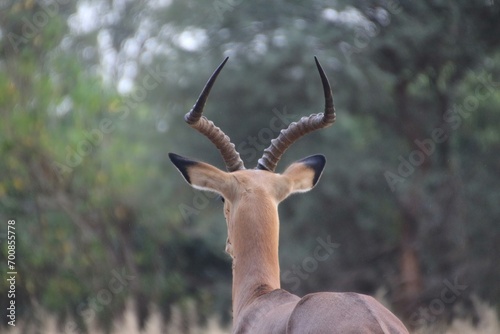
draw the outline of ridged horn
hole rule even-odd
[[[184,117],[185,121],[192,127],[207,137],[217,148],[220,152],[222,156],[228,171],[231,172],[238,170],[245,169],[244,164],[229,137],[218,127],[211,121],[202,115],[205,104],[211,89],[214,84],[217,77],[228,60],[227,56],[222,63],[217,68],[209,79],[193,107]]]
[[[285,129],[281,130],[281,131],[277,138],[273,139],[270,146],[264,150],[263,156],[258,161],[257,168],[274,172],[279,161],[286,150],[295,142],[300,138],[305,135],[316,130],[330,126],[335,122],[336,118],[335,110],[333,102],[333,94],[328,80],[317,58],[314,57],[322,82],[325,100],[325,106],[324,113],[314,114],[307,117],[303,117],[297,122],[293,122]]]

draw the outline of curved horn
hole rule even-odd
[[[235,146],[219,127],[215,126],[213,122],[208,120],[205,116],[202,116],[204,106],[214,82],[229,58],[227,56],[214,72],[206,84],[192,109],[185,115],[184,119],[189,125],[207,137],[217,148],[220,152],[226,165],[227,170],[231,172],[237,170],[244,169],[244,164],[235,148]]]
[[[273,139],[270,146],[264,150],[263,156],[258,161],[257,168],[274,172],[277,164],[286,150],[296,141],[303,136],[314,131],[331,125],[335,122],[336,118],[335,110],[333,102],[333,95],[327,78],[319,62],[316,57],[314,57],[321,79],[323,87],[325,99],[325,108],[324,113],[314,114],[307,117],[303,117],[297,122],[291,123],[287,128],[282,130],[276,139]]]

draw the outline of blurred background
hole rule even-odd
[[[321,181],[311,193],[290,197],[280,206],[280,257],[283,288],[300,295],[317,291],[355,291],[377,296],[414,331],[438,333],[454,327],[459,332],[497,333],[500,292],[500,9],[497,0],[460,1],[327,1],[160,0],[150,1],[3,0],[0,5],[0,229],[2,278],[7,276],[7,220],[16,220],[16,328],[9,326],[2,311],[1,331],[9,329],[14,333],[156,332],[204,333],[218,326],[227,330],[231,320],[231,262],[224,250],[227,233],[220,200],[213,195],[195,191],[186,184],[170,162],[166,153],[173,152],[224,167],[221,156],[209,141],[184,123],[183,116],[191,107],[209,76],[225,56],[230,57],[210,96],[204,113],[231,137],[248,168],[252,168],[278,130],[306,115],[323,111],[323,95],[313,56],[318,56],[333,87],[338,122],[297,142],[284,156],[277,170],[282,171],[290,162],[315,153],[325,154],[328,162]],[[0,280],[1,310],[7,309],[9,281]],[[332,242],[328,258],[315,258],[316,247]]]

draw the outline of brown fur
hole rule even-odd
[[[286,333],[290,334],[353,333],[408,333],[404,326],[392,313],[371,297],[353,293],[336,293],[324,292],[307,295],[302,299],[285,291],[280,289],[280,271],[278,257],[279,229],[278,204],[292,193],[309,191],[319,178],[324,166],[324,156],[320,159],[304,159],[290,165],[282,175],[262,170],[240,170],[230,173],[224,172],[208,164],[179,158],[173,161],[189,183],[199,189],[217,192],[225,198],[224,212],[228,228],[228,238],[226,249],[233,259],[233,333],[254,333],[261,334]]]

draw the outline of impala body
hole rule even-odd
[[[306,192],[313,188],[321,176],[327,159],[321,155],[314,155],[292,163],[282,174],[274,173],[276,165],[287,148],[305,134],[330,125],[336,120],[332,94],[327,78],[317,59],[316,63],[323,85],[325,100],[325,112],[302,118],[299,122],[293,123],[278,136],[264,152],[255,169],[246,169],[234,145],[222,131],[202,115],[204,105],[215,80],[226,62],[227,57],[210,78],[193,108],[185,117],[187,123],[210,139],[220,151],[227,167],[227,172],[205,163],[196,161],[171,153],[169,157],[188,183],[198,189],[218,193],[224,200],[224,210],[228,231],[226,251],[232,258],[233,264],[232,306],[233,312],[233,333],[254,333],[258,334],[297,333],[303,334],[312,333],[409,333],[401,321],[372,297],[355,293],[341,293],[323,292],[310,294],[301,298],[280,288],[280,272],[278,255],[279,229],[278,204],[293,193]]]

